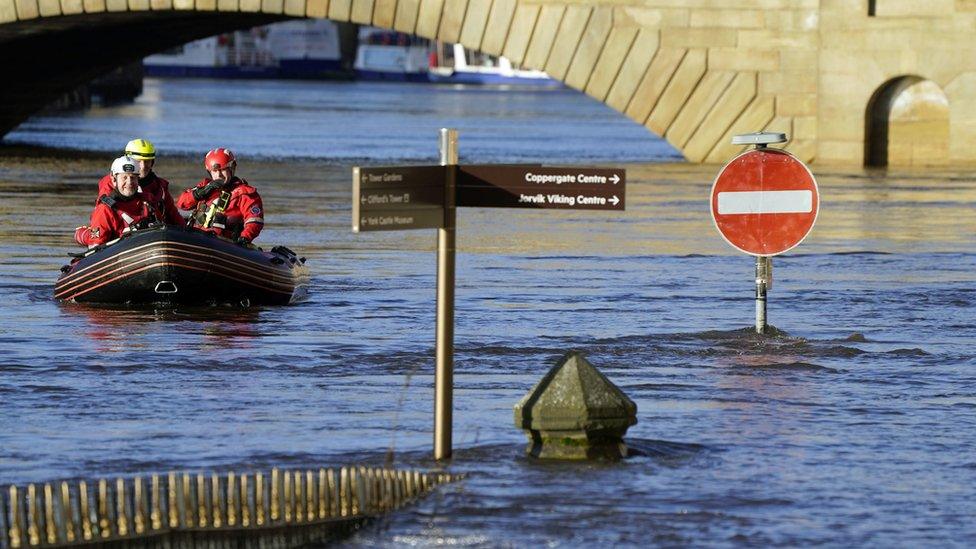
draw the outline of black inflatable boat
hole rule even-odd
[[[209,305],[215,304],[272,305],[288,304],[305,297],[309,278],[305,260],[283,246],[274,247],[269,251],[239,245],[234,242],[197,230],[171,226],[158,226],[129,232],[113,243],[88,250],[69,265],[65,265],[55,287],[54,295],[57,300],[84,303],[125,305],[152,304]]]

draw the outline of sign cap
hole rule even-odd
[[[788,141],[786,134],[781,132],[755,132],[755,133],[735,135],[732,139],[732,145],[763,145],[783,143]]]

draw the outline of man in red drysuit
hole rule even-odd
[[[129,227],[146,222],[156,222],[161,214],[138,193],[139,169],[136,161],[125,155],[113,161],[110,177],[114,188],[107,194],[100,196],[91,217],[89,225],[80,227],[75,230],[75,240],[81,245],[91,247],[107,243],[120,237]]]
[[[194,227],[234,240],[243,245],[249,245],[263,229],[264,215],[262,200],[256,189],[242,179],[235,176],[237,162],[233,153],[224,147],[209,151],[205,157],[204,164],[209,176],[205,178],[194,187],[183,192],[175,204],[182,210],[191,210],[192,223]]]

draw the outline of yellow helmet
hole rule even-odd
[[[124,151],[125,155],[129,156],[135,159],[144,160],[151,160],[155,159],[155,148],[150,141],[143,139],[134,139],[127,143]]]

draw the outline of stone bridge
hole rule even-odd
[[[446,41],[508,58],[525,67],[539,69],[621,112],[666,139],[691,162],[723,162],[735,152],[729,136],[763,129],[788,132],[792,140],[787,148],[804,160],[837,165],[956,165],[976,163],[976,0],[496,0],[0,0],[0,65],[5,76],[0,92],[0,136],[61,94],[110,69],[194,39],[289,18],[321,18],[367,24]]]

